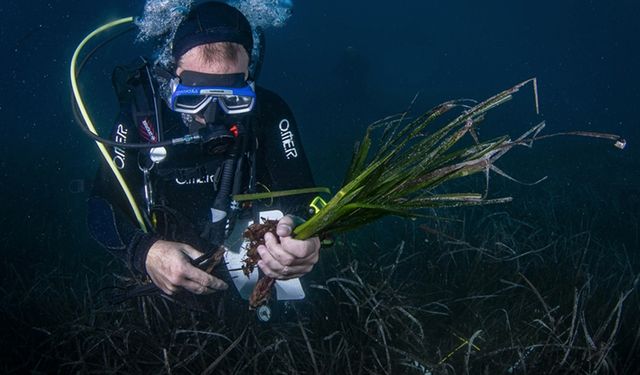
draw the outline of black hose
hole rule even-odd
[[[222,174],[221,178],[220,187],[215,200],[214,204],[214,208],[222,211],[227,212],[229,204],[230,197],[234,179],[236,159],[235,154],[232,157],[226,160],[223,164]]]

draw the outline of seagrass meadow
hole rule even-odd
[[[273,320],[263,324],[249,308],[223,292],[204,299],[185,296],[177,303],[161,297],[143,297],[112,305],[110,296],[134,282],[132,273],[89,238],[86,227],[86,204],[100,155],[77,128],[69,102],[68,63],[75,46],[91,30],[115,18],[141,14],[145,2],[118,0],[99,5],[89,2],[36,0],[28,3],[8,2],[0,5],[2,64],[0,170],[2,249],[0,265],[0,372],[43,374],[432,374],[640,374],[640,170],[637,104],[640,100],[639,4],[629,0],[607,3],[541,1],[533,4],[407,1],[395,4],[372,1],[293,2],[293,14],[284,27],[267,30],[267,51],[259,83],[283,95],[295,114],[316,182],[334,191],[325,197],[333,208],[298,229],[299,236],[333,233],[335,245],[321,250],[320,261],[304,279],[306,298],[302,302],[273,304]],[[114,66],[154,52],[154,44],[134,44],[135,34],[130,32],[96,50],[83,69],[80,82],[99,130],[107,133],[118,109],[109,77]],[[592,138],[596,132],[623,136],[628,146],[620,151],[621,137]],[[542,138],[553,133],[582,135]]]

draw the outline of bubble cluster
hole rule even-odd
[[[175,63],[171,54],[171,43],[178,27],[188,13],[195,0],[146,0],[143,15],[136,20],[136,24],[139,28],[137,40],[142,42],[151,41],[158,41],[160,46],[156,53],[156,64],[169,68]],[[254,35],[254,48],[252,52],[253,68],[259,59],[260,48],[258,34],[258,30],[273,27],[283,26],[291,15],[293,0],[230,0],[226,3],[239,9],[248,19],[252,27]]]
[[[240,10],[247,18],[252,25],[253,28],[259,27],[266,28],[283,26],[291,15],[291,10],[293,6],[293,0],[233,0],[228,3],[234,6]]]
[[[147,41],[157,37],[165,36],[165,38],[172,38],[178,26],[188,12],[194,0],[147,0],[144,9],[143,16],[137,19],[136,23],[140,30],[137,39],[140,41]]]

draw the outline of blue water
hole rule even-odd
[[[640,2],[630,0],[600,1],[473,2],[469,1],[295,1],[292,16],[285,27],[267,30],[267,50],[260,83],[282,94],[295,112],[317,183],[335,188],[340,184],[354,143],[373,120],[405,110],[416,94],[420,95],[414,107],[417,113],[446,100],[460,97],[482,99],[531,77],[538,77],[542,116],[532,115],[531,91],[523,91],[487,131],[488,136],[508,132],[515,136],[540,119],[547,120],[547,132],[581,130],[620,133],[628,142],[627,150],[619,151],[606,141],[567,138],[546,141],[503,165],[510,173],[529,182],[547,174],[550,180],[533,188],[502,182],[497,185],[500,191],[529,202],[563,196],[557,203],[569,219],[592,221],[599,238],[638,253],[638,213],[640,209],[640,121],[637,114],[640,97]],[[117,0],[100,3],[87,1],[35,0],[27,2],[3,1],[0,5],[0,124],[0,192],[2,199],[2,257],[27,271],[34,262],[64,262],[75,257],[88,258],[104,252],[86,236],[84,200],[86,196],[77,185],[84,180],[89,188],[99,157],[95,145],[78,131],[71,113],[68,65],[77,43],[92,29],[114,18],[141,14],[143,1]],[[111,68],[134,58],[139,53],[150,54],[153,45],[131,46],[132,34],[98,51],[83,71],[82,81],[92,113],[104,133],[117,110],[110,84]],[[526,209],[516,204],[516,215],[526,217]]]

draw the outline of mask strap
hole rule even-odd
[[[177,78],[179,78],[174,74],[173,74],[167,69],[161,66],[155,64],[154,69],[154,74],[158,76],[167,80],[171,80]]]

